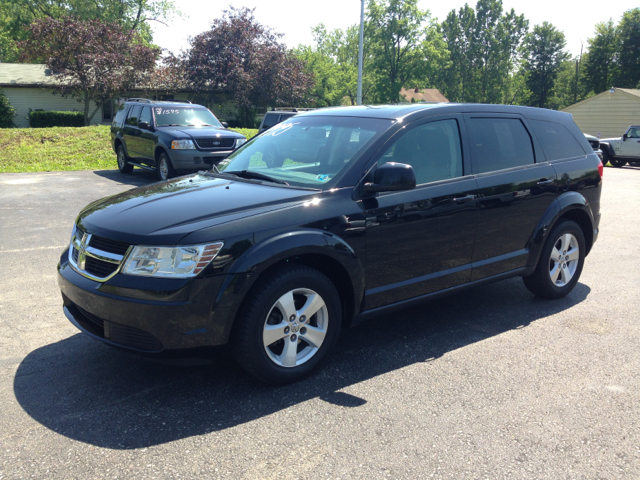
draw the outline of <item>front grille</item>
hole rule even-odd
[[[152,335],[146,332],[131,327],[109,322],[109,340],[120,345],[145,351],[158,351],[162,350],[162,344]]]
[[[79,254],[78,249],[74,247],[72,247],[72,255],[73,261],[77,263],[78,262],[78,258]]]
[[[90,242],[90,246],[103,251],[112,253],[120,255],[124,255],[127,251],[129,247],[128,243],[121,242],[108,239],[102,237],[92,236]]]
[[[96,277],[104,278],[114,273],[119,266],[118,264],[107,262],[88,256],[87,255],[85,263],[85,271],[90,274]]]
[[[105,329],[104,328],[104,320],[96,316],[76,305],[76,307],[81,314],[86,318],[84,319],[100,329]],[[104,331],[102,330],[102,334],[104,335]]]
[[[202,138],[194,138],[199,148],[207,149],[226,148],[232,148],[236,139],[232,138],[206,137]]]
[[[119,345],[143,351],[154,352],[161,351],[163,347],[159,340],[150,333],[131,327],[104,320],[97,316],[83,309],[77,305],[74,305],[82,317],[77,319],[84,327],[92,333]]]
[[[599,149],[600,146],[599,141],[595,140],[589,140],[590,145],[592,146],[593,150],[595,150]]]

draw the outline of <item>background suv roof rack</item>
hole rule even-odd
[[[145,98],[129,98],[125,101],[130,102],[151,103],[181,103],[192,104],[192,102],[188,100],[153,100]]]

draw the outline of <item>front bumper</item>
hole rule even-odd
[[[91,280],[74,271],[68,261],[68,250],[61,257],[58,266],[58,282],[62,295],[64,313],[71,322],[83,332],[98,340],[116,347],[143,353],[167,353],[224,344],[228,335],[227,328],[227,319],[219,315],[215,319],[215,298],[228,276],[222,275],[192,279],[158,279],[118,274],[106,282],[102,283]]]
[[[170,150],[170,155],[174,168],[178,170],[193,170],[202,169],[206,167],[210,168],[228,156],[233,153],[234,149],[228,149],[230,150],[218,151],[183,150]]]

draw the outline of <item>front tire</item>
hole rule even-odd
[[[124,174],[127,174],[131,173],[133,169],[133,165],[128,163],[128,157],[124,149],[123,145],[119,145],[117,149],[117,163],[119,171]]]
[[[161,153],[158,157],[156,164],[156,170],[157,176],[160,181],[165,181],[171,178],[175,175],[175,171],[172,166],[171,161],[166,153]]]
[[[618,168],[620,168],[624,166],[627,162],[626,160],[622,160],[615,157],[611,157],[609,160],[612,166]]]
[[[539,297],[550,299],[557,299],[566,296],[575,286],[578,281],[583,267],[586,250],[584,235],[579,225],[572,221],[567,220],[559,222],[549,235],[542,250],[536,269],[533,274],[522,278],[527,289]]]
[[[233,355],[242,368],[267,384],[284,384],[297,381],[309,375],[327,355],[337,340],[341,326],[342,312],[340,297],[333,283],[319,271],[303,265],[289,264],[266,275],[247,296],[234,326],[231,342]]]

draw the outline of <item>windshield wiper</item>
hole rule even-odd
[[[290,185],[285,181],[276,179],[272,177],[253,171],[245,170],[240,171],[224,171],[220,173],[225,174],[230,174],[242,178],[264,180],[274,183],[286,185]]]
[[[188,124],[185,126],[212,126],[214,125],[206,124]]]

